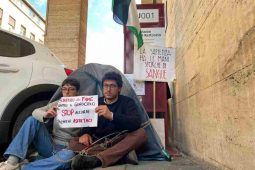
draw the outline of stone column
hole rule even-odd
[[[87,16],[88,0],[48,0],[48,6],[46,28],[45,43],[52,51],[68,68],[75,69],[85,64],[86,37],[87,20]]]

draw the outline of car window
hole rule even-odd
[[[35,53],[35,49],[33,45],[27,41],[13,35],[9,34],[5,32],[0,31],[0,56],[7,57],[22,57],[30,55]]]

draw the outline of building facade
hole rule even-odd
[[[36,41],[42,43],[44,43],[45,28],[45,20],[32,6],[28,1],[24,0],[1,0],[0,7],[0,28],[19,34]]]

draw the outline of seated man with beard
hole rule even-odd
[[[72,162],[72,168],[76,170],[83,169],[89,169],[101,166],[103,167],[107,167],[116,163],[130,152],[139,148],[143,144],[147,141],[147,135],[144,129],[140,128],[141,122],[137,109],[135,102],[130,98],[126,96],[120,95],[121,90],[123,82],[122,81],[121,75],[115,72],[109,72],[104,75],[102,80],[103,92],[103,97],[99,98],[99,106],[95,110],[99,117],[98,120],[98,127],[92,128],[83,128],[84,135],[79,138],[79,142],[87,146],[91,144],[94,139],[98,139],[105,136],[115,132],[120,132],[124,130],[129,130],[127,136],[119,142],[113,146],[101,152],[95,156],[79,155],[75,156]]]

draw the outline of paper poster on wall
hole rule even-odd
[[[138,50],[134,52],[134,79],[137,80],[151,81],[166,82],[172,81],[175,77],[175,49],[171,48],[160,47],[156,46],[144,45],[143,47]]]
[[[95,127],[97,126],[98,114],[95,113],[95,109],[98,105],[98,97],[97,95],[93,95],[91,96],[83,96],[67,97],[63,97],[59,100],[58,105],[57,115],[56,118],[61,128],[68,128],[87,127]]]
[[[145,85],[144,81],[140,81],[134,80],[134,78],[133,74],[125,74],[125,76],[134,90],[137,96],[138,95],[145,95]]]

